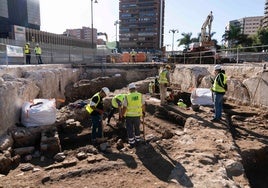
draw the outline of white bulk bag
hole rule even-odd
[[[31,102],[24,102],[22,106],[21,120],[23,125],[27,127],[32,127],[46,125],[50,125],[55,123],[56,119],[56,103],[55,99],[35,99]]]
[[[194,105],[213,105],[212,94],[211,90],[207,88],[196,88],[192,91],[191,95],[190,100],[191,98],[191,103]]]

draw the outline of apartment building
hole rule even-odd
[[[263,16],[255,16],[253,17],[246,17],[239,19],[230,21],[228,25],[232,25],[238,27],[240,27],[241,31],[241,33],[247,35],[251,35],[256,34],[258,30],[261,26],[262,24]],[[229,29],[229,26],[226,28]]]
[[[119,41],[120,47],[122,51],[129,51],[134,48],[137,51],[153,52],[160,51],[163,45],[164,24],[164,20],[165,0],[119,0],[119,17],[120,21],[119,28]]]
[[[68,29],[63,33],[65,36],[72,37],[79,39],[83,39],[91,42],[92,38],[92,28],[88,27],[81,27],[83,28],[73,29]],[[95,27],[93,30],[93,42],[96,43],[97,37],[97,30]]]

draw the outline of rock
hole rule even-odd
[[[101,151],[105,151],[107,149],[108,145],[108,143],[106,142],[101,144],[100,143],[100,147],[99,145]]]
[[[13,140],[12,136],[5,134],[7,135],[2,136],[0,139],[0,151],[3,151],[9,148],[10,147],[14,146],[13,145],[14,140]]]
[[[162,139],[169,139],[173,137],[173,133],[171,131],[167,130],[165,130],[162,134]]]
[[[41,171],[41,169],[39,168],[33,168],[33,172]]]
[[[76,156],[76,157],[78,160],[82,160],[87,158],[87,154],[83,152],[79,152]]]
[[[77,160],[75,159],[70,159],[68,160],[67,160],[62,163],[63,165],[63,167],[67,168],[68,167],[75,166],[77,164]]]
[[[57,153],[53,158],[55,161],[60,162],[64,161],[64,160],[66,157],[64,153]]]
[[[243,174],[244,173],[244,169],[242,163],[238,161],[228,160],[225,164],[225,168],[227,172],[228,177],[232,178],[230,177],[234,176],[239,176]]]
[[[21,159],[20,155],[15,155],[12,159],[13,163],[11,163],[15,166],[18,166],[20,163]]]
[[[0,173],[2,174],[6,174],[11,169],[12,163],[12,159],[9,157],[4,156],[6,155],[0,154]]]
[[[32,146],[28,147],[18,148],[14,149],[14,153],[20,155],[31,154],[34,150],[35,148]]]
[[[46,176],[41,180],[42,184],[43,184],[51,180],[51,177],[50,176]]]
[[[28,171],[33,170],[34,167],[30,164],[27,164],[21,167],[22,172],[23,171]]]

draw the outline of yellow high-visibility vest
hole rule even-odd
[[[168,71],[164,69],[159,75],[159,83],[168,83],[167,75]]]
[[[41,55],[42,51],[40,47],[35,47],[35,51],[36,55]]]
[[[227,78],[225,74],[221,73],[219,73],[216,77],[213,84],[212,89],[213,92],[221,93],[225,93],[227,91],[222,86],[226,85],[227,81]],[[223,75],[222,77],[219,75]]]
[[[24,48],[24,53],[26,54],[30,54],[30,47],[27,43]]]
[[[126,95],[127,94],[119,94],[117,95],[116,96],[112,98],[112,105],[114,108],[118,108],[118,105],[117,100],[119,100],[122,104],[124,99]]]
[[[142,115],[142,94],[138,92],[132,92],[134,93],[130,93],[126,95],[127,102],[128,106],[127,104],[126,116],[129,117],[138,117]]]
[[[92,104],[91,106],[92,102],[92,100],[96,95],[98,98],[98,100],[96,104],[94,104],[95,108],[99,103],[100,101],[100,97],[99,92],[97,93],[89,100],[89,104],[86,105],[86,110],[90,115],[94,110],[91,108]]]

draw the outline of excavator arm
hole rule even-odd
[[[107,33],[99,32],[98,31],[97,36],[105,36],[107,43],[108,41],[108,37]]]
[[[199,41],[204,42],[209,42],[211,39],[211,28],[213,19],[212,10],[209,15],[208,14],[207,18],[203,24],[201,28],[201,40]],[[207,33],[207,29],[208,27],[208,31]]]

